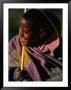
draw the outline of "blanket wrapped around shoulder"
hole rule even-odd
[[[19,50],[18,37],[18,36],[15,37],[9,42],[9,59],[8,57],[9,61],[9,80],[12,81],[17,81],[15,80],[20,81],[26,81],[24,80],[29,81],[61,81],[62,79],[62,62],[61,62],[53,57],[53,56],[50,55],[46,52],[44,52],[46,48],[47,47],[48,47],[48,50],[49,48],[51,52],[52,48],[51,45],[47,45],[47,46],[45,45],[45,48],[43,52],[42,50],[40,51],[38,46],[38,48],[34,47],[35,48],[30,47],[26,48],[28,47],[22,46],[22,51],[21,55],[19,55],[18,50]],[[51,44],[53,45],[56,45],[56,42],[59,40],[55,41]]]

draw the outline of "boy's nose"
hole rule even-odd
[[[30,37],[28,34],[24,33],[23,36],[25,40],[28,40]]]

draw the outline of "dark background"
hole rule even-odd
[[[24,9],[9,9],[9,23],[8,21],[9,25],[9,40],[14,36],[17,34],[19,34],[19,20],[21,16],[24,12]]]

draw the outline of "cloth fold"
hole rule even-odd
[[[48,46],[49,49],[50,49],[50,52],[51,50],[53,51],[55,48],[57,48],[58,45],[59,44],[59,39],[58,39],[50,43],[49,45],[47,45],[47,46],[45,45],[44,49],[40,50],[40,48],[36,47],[33,48],[32,47],[25,47],[25,46],[22,46],[22,51],[19,58],[19,54],[18,51],[19,51],[19,47],[18,46],[19,46],[19,43],[18,43],[18,36],[15,37],[9,42],[9,67],[11,71],[11,68],[14,68],[14,73],[11,73],[11,74],[13,74],[13,75],[11,75],[13,79],[12,80],[19,80],[19,81],[22,80],[22,81],[25,80],[26,77],[26,80],[29,80],[28,78],[30,77],[30,78],[32,78],[32,79],[29,79],[33,81],[48,81],[48,80],[62,80],[62,68],[61,67],[62,67],[62,64],[58,60],[55,59],[53,59],[53,56],[52,56],[50,54],[51,58],[50,57],[48,57],[49,56],[48,53],[45,53],[44,50],[45,48],[47,48],[47,46]],[[52,49],[52,46],[51,49],[50,49],[50,47],[51,45],[56,45],[54,46],[54,49]],[[27,75],[26,74],[22,74],[23,72],[25,73],[25,72],[27,72]],[[57,77],[60,77],[60,79],[56,79]],[[55,79],[50,79],[54,77]],[[9,77],[10,77],[10,73],[9,73]],[[17,78],[19,74],[19,78]],[[19,68],[18,70],[15,69]],[[46,49],[46,52],[47,52],[47,49]],[[28,74],[29,77],[27,77]],[[58,42],[58,44],[56,44]],[[25,77],[24,75],[26,75]],[[53,73],[53,76],[52,73]],[[55,43],[53,44],[53,43]],[[57,71],[57,70],[59,70]],[[19,73],[17,74],[17,73]],[[61,73],[59,74],[59,73]],[[59,75],[61,75],[59,76]],[[56,47],[55,46],[56,46]],[[56,78],[55,77],[56,77]]]

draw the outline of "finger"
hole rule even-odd
[[[40,49],[41,51],[44,50],[45,44],[41,46]]]

